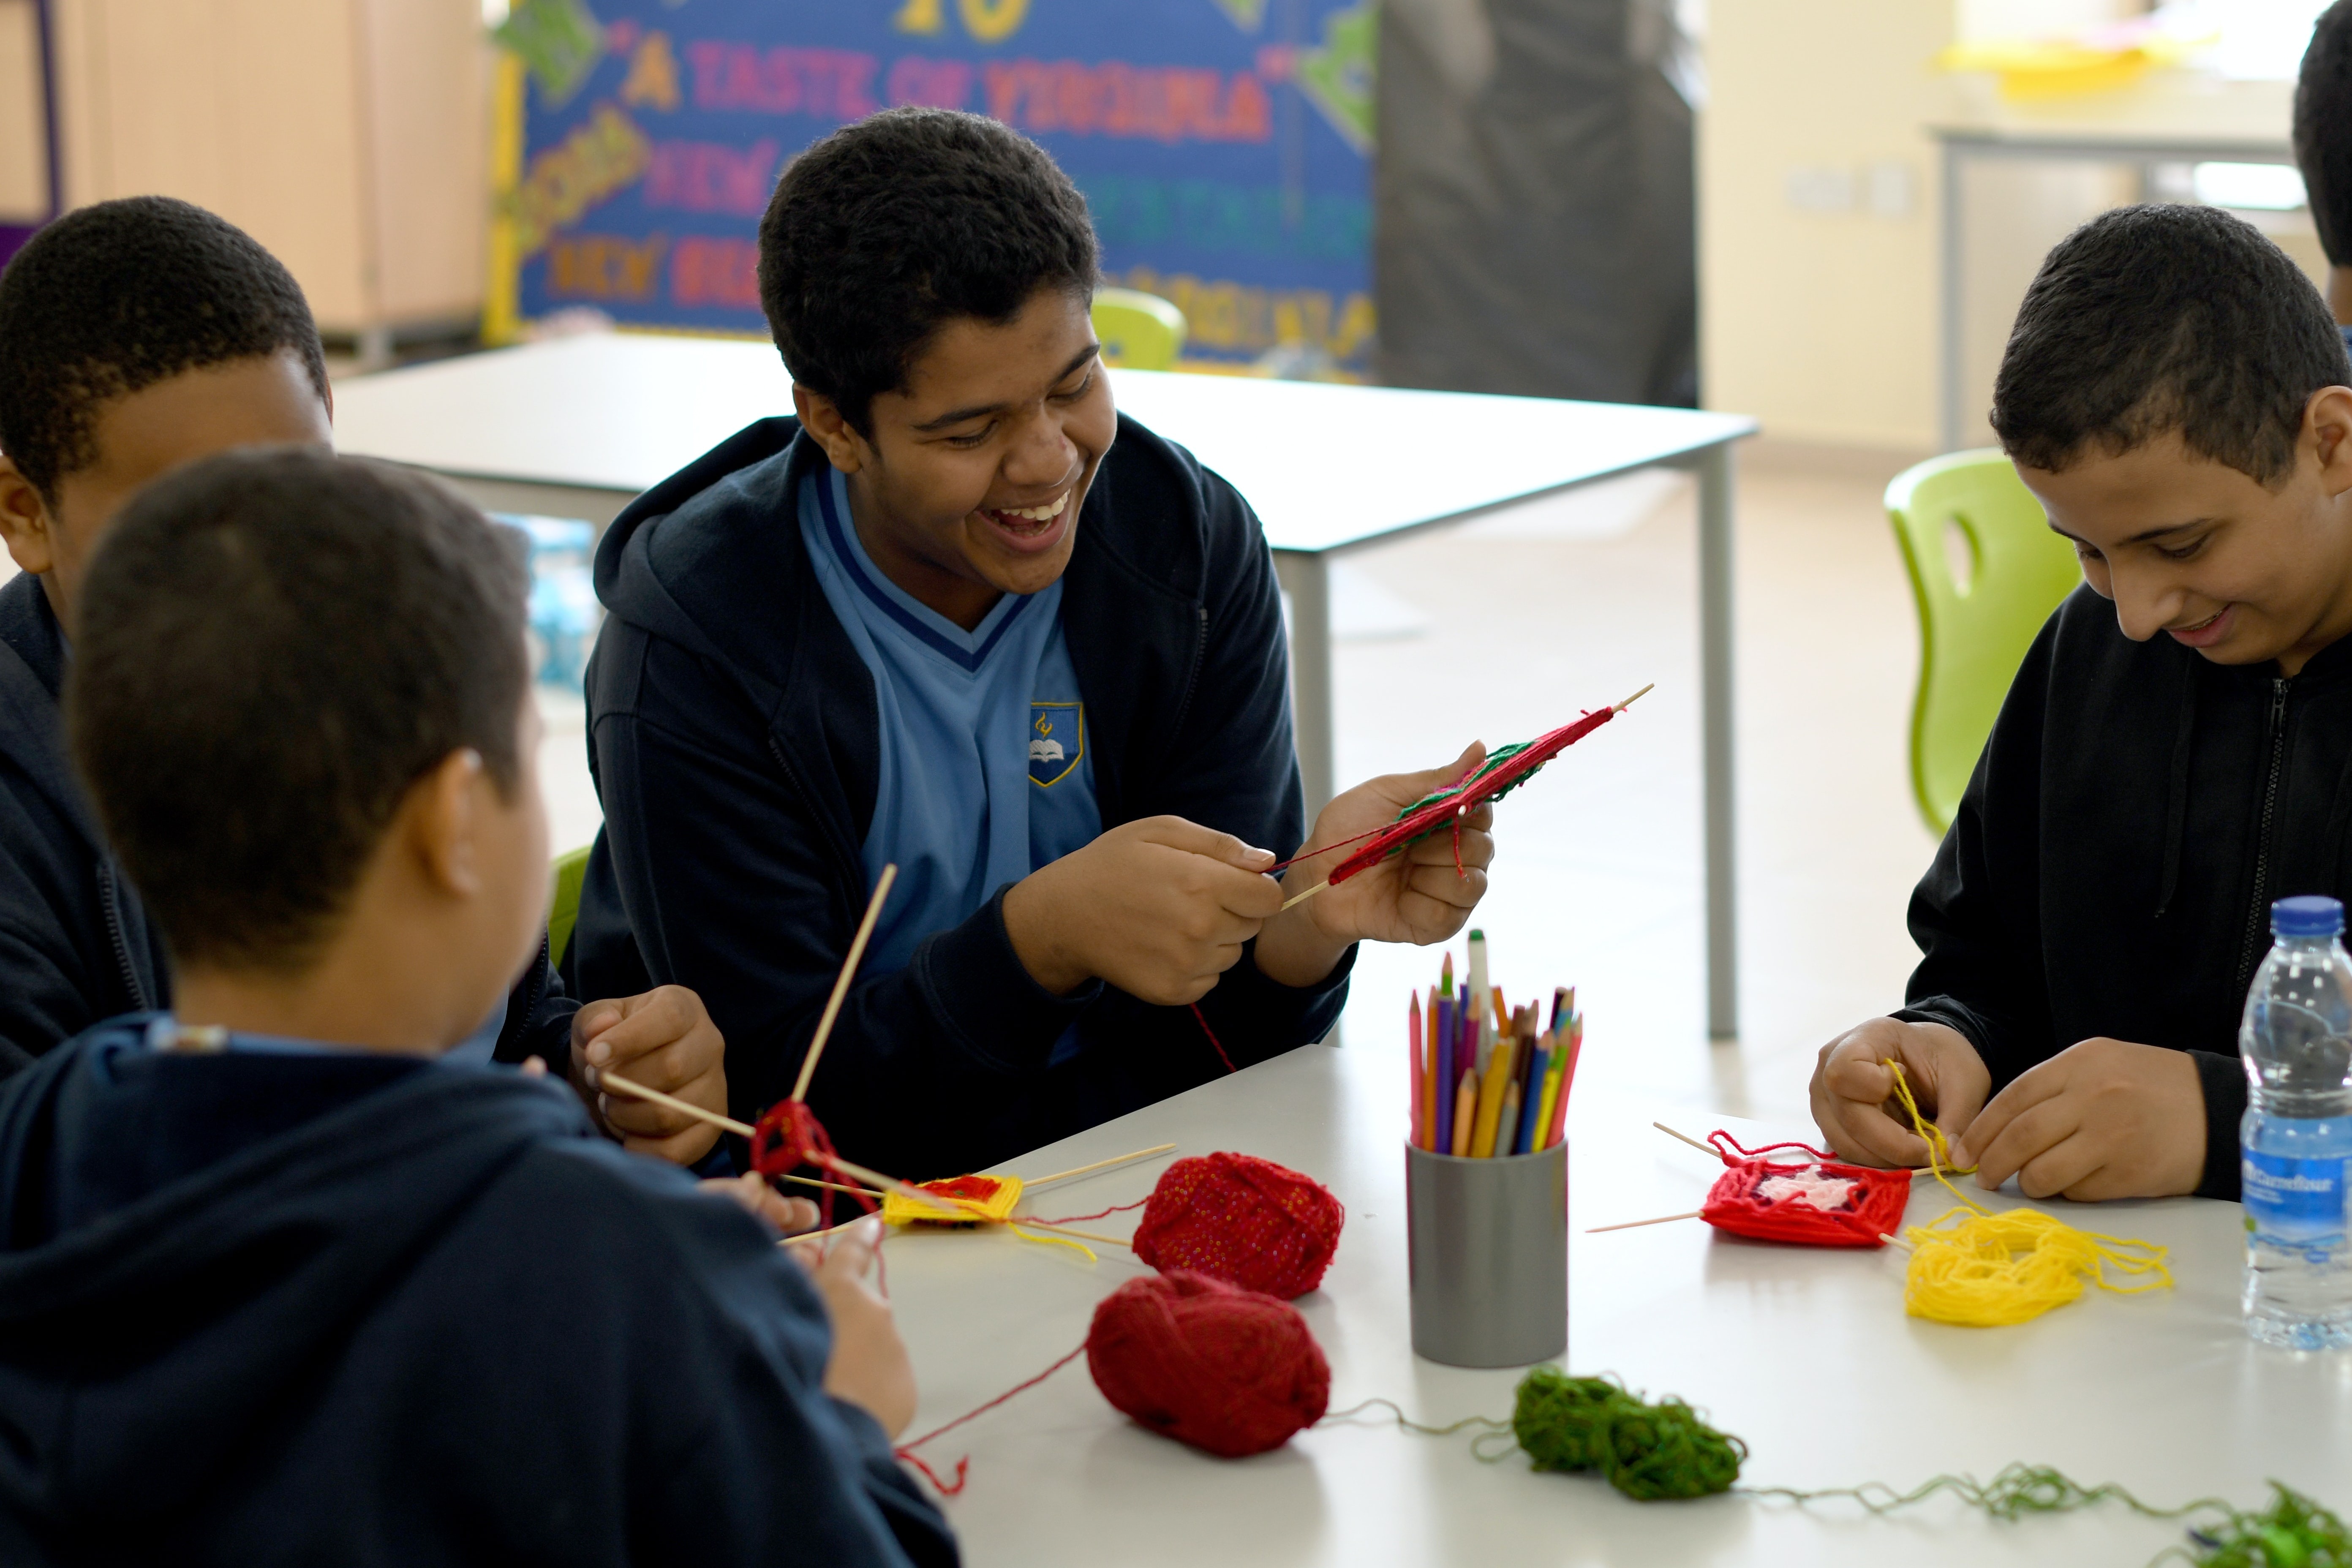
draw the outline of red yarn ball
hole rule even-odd
[[[1328,1190],[1307,1176],[1263,1159],[1232,1152],[1178,1160],[1164,1173],[1148,1203],[1132,1243],[1137,1257],[1156,1269],[1191,1269],[1245,1289],[1291,1300],[1318,1287],[1333,1256],[1344,1218],[1343,1207]]]
[[[1273,1449],[1320,1418],[1328,1406],[1329,1373],[1327,1361],[1297,1310],[1280,1300],[1181,1269],[1129,1280],[1097,1307],[1086,1347],[1090,1373],[1108,1403],[1143,1426],[1219,1457],[1240,1458]]]

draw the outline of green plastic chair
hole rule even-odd
[[[1096,289],[1090,316],[1107,364],[1126,368],[1160,371],[1174,369],[1188,331],[1185,316],[1173,303],[1156,295],[1121,288],[1105,287]]]
[[[1884,498],[1918,605],[1921,637],[1920,676],[1912,715],[1910,751],[1914,797],[1927,822],[1940,837],[1949,826],[2011,682],[2032,642],[2053,610],[2083,579],[2073,543],[2050,531],[2043,510],[1997,448],[1952,453],[1918,464],[1894,479]],[[1956,579],[1948,532],[1965,542],[1966,580]]]
[[[550,963],[560,965],[577,924],[585,871],[592,848],[584,847],[558,857],[552,866],[554,883],[548,924]]]

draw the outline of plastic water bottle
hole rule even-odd
[[[2352,959],[2342,943],[2343,906],[2332,898],[2297,896],[2273,904],[2273,945],[2255,974],[2247,1000],[2239,1041],[2251,1090],[2241,1130],[2242,1193],[2248,1242],[2243,1305],[2248,1333],[2260,1342],[2304,1351],[2352,1345],[2352,1245],[2347,1245],[2347,1161],[2352,1161]]]

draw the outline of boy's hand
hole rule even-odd
[[[1225,834],[1172,816],[1159,816],[1114,827],[1083,848],[1039,869],[1010,889],[1003,909],[1009,937],[1024,967],[1046,990],[1061,995],[1097,977],[1155,1005],[1191,1004],[1211,990],[1283,901],[1281,886],[1263,872],[1277,857]]]
[[[1401,854],[1276,916],[1260,936],[1255,960],[1260,971],[1285,985],[1307,986],[1326,977],[1349,945],[1363,940],[1426,945],[1446,940],[1461,929],[1487,888],[1486,869],[1495,856],[1492,805],[1481,805],[1460,819],[1460,870],[1455,869],[1455,835],[1449,826]],[[1467,776],[1486,760],[1483,744],[1474,742],[1454,763],[1419,773],[1376,777],[1337,796],[1322,810],[1300,858],[1285,875],[1285,894],[1304,892],[1327,879],[1331,870],[1362,846],[1346,841],[1390,826],[1406,807]]]
[[[735,1201],[755,1216],[766,1222],[782,1236],[794,1235],[815,1228],[820,1216],[816,1205],[809,1200],[796,1197],[789,1198],[779,1194],[764,1175],[748,1172],[735,1178],[709,1178],[700,1183],[701,1190]]]
[[[2015,1173],[2027,1197],[2059,1195],[2076,1201],[2178,1195],[2194,1192],[2203,1173],[2206,1151],[2205,1107],[2196,1065],[2188,1053],[2102,1037],[2082,1041],[2020,1075],[1983,1109],[1955,1152],[1957,1163],[1977,1165],[1979,1184],[1991,1190]]]
[[[573,1015],[571,1076],[599,1122],[629,1151],[689,1165],[703,1157],[718,1142],[719,1130],[682,1113],[622,1094],[599,1092],[595,1074],[608,1068],[632,1081],[722,1114],[728,1110],[723,1039],[696,992],[668,984],[636,996],[587,1003]]]
[[[1942,1024],[1917,1024],[1883,1017],[1868,1021],[1822,1047],[1811,1085],[1811,1108],[1817,1123],[1833,1151],[1852,1163],[1874,1166],[1918,1167],[1929,1163],[1929,1150],[1894,1096],[1894,1073],[1883,1064],[1890,1058],[1899,1062],[1923,1116],[1941,1129],[1949,1145],[1969,1131],[1990,1091],[1990,1072],[1977,1051],[1960,1033]]]
[[[825,1393],[867,1410],[894,1441],[910,1423],[917,1405],[917,1384],[906,1348],[896,1328],[891,1306],[865,1284],[880,1240],[881,1220],[870,1216],[816,1243],[788,1248],[806,1267],[810,1246],[824,1246],[824,1257],[811,1268],[814,1283],[826,1303],[835,1339],[824,1382]]]

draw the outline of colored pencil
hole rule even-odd
[[[1466,1069],[1461,1075],[1459,1089],[1454,1098],[1453,1137],[1449,1152],[1457,1158],[1469,1155],[1472,1130],[1475,1123],[1477,1094],[1475,1074]]]
[[[1424,1077],[1423,1053],[1422,1012],[1418,990],[1412,993],[1409,1002],[1409,1120],[1408,1141],[1416,1145],[1423,1143],[1423,1091]]]
[[[1532,1053],[1530,1069],[1520,1095],[1520,1120],[1514,1140],[1512,1153],[1536,1152],[1536,1133],[1541,1124],[1539,1113],[1544,1092],[1549,1082],[1549,1051],[1539,1044]]]
[[[1437,1085],[1441,1081],[1438,1069],[1439,1040],[1437,1026],[1438,997],[1433,987],[1424,1005],[1425,1025],[1423,1059],[1422,1147],[1433,1151],[1439,1146],[1436,1132],[1439,1106]]]
[[[1452,1088],[1457,1081],[1454,998],[1449,994],[1441,996],[1438,1005],[1439,1027],[1436,1058],[1436,1082],[1442,1087],[1433,1109],[1433,1149],[1438,1152],[1451,1152],[1454,1142],[1454,1095]]]
[[[1505,1089],[1509,1080],[1516,1041],[1506,1039],[1497,1042],[1480,1085],[1472,1151],[1474,1157],[1487,1158],[1496,1154],[1496,1143]]]
[[[1492,1153],[1497,1158],[1509,1157],[1517,1152],[1514,1146],[1517,1129],[1522,1120],[1519,1102],[1520,1089],[1517,1080],[1513,1079],[1507,1084],[1500,1105],[1496,1144]]]

